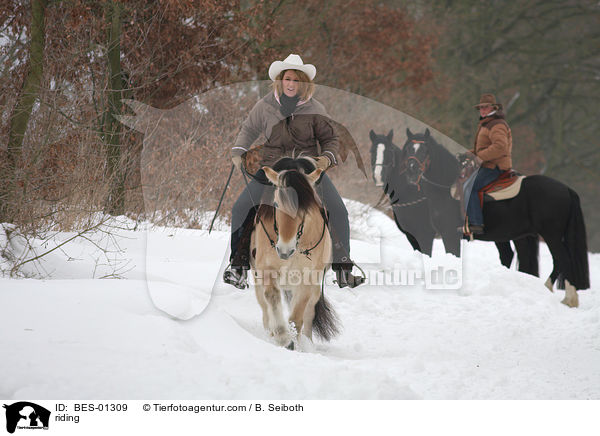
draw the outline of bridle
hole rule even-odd
[[[422,197],[415,201],[404,203],[392,202],[391,205],[393,207],[407,207],[424,201],[427,197]],[[396,156],[394,156],[395,150],[392,153],[393,157],[392,162],[387,164],[379,163],[372,164],[374,169],[379,166],[386,168],[391,167],[392,169],[396,168]],[[395,174],[399,176],[403,174],[407,171],[407,165],[401,160],[400,166],[401,170]],[[379,207],[382,203],[388,192],[384,191],[378,201],[374,206],[375,208]],[[395,148],[393,149],[398,149],[398,153],[402,151],[393,144],[390,145]]]
[[[396,168],[396,158],[393,154],[397,151],[394,149],[398,149],[399,152],[401,150],[392,143],[390,146],[393,147],[392,156],[393,158],[391,163],[376,163],[372,164],[373,170],[378,167],[384,168],[388,168],[391,167],[392,169]],[[403,163],[402,161],[400,165],[401,171],[396,174],[400,175],[406,172],[407,168],[406,165],[402,165]]]
[[[417,180],[414,184],[417,186],[417,190],[420,191],[421,187],[420,183],[422,179],[426,181],[430,181],[424,175],[428,168],[431,162],[429,155],[422,161],[416,156],[409,156],[406,160],[407,164],[412,160],[417,162],[418,167],[420,172],[419,173]],[[411,140],[413,144],[421,144],[425,143],[425,141]],[[408,165],[405,166],[408,167]]]
[[[387,167],[395,168],[396,166],[396,160],[394,156],[391,163],[386,163],[388,164],[382,163],[376,163],[372,164],[373,169],[375,169],[376,167],[389,168]],[[391,144],[392,147],[397,148],[394,144]],[[406,168],[400,173],[401,174],[406,171]],[[388,147],[386,146],[385,146],[386,148]]]
[[[306,256],[310,260],[311,260],[310,256],[311,252],[319,246],[323,239],[325,234],[325,230],[328,224],[327,215],[325,209],[321,206],[320,211],[323,221],[322,231],[319,239],[313,246],[307,249],[297,251],[301,254]],[[305,221],[307,213],[305,212],[296,233],[296,249],[298,246],[301,238],[303,234]],[[275,250],[277,242],[272,239],[263,222],[257,214],[257,217],[269,242],[271,247]],[[276,212],[274,209],[273,216],[273,230],[277,237],[279,237],[279,230],[277,225]],[[276,210],[278,206],[279,205],[275,201],[273,205]]]
[[[445,185],[437,183],[429,179],[425,175],[425,173],[428,169],[431,163],[431,160],[429,154],[427,154],[426,158],[422,160],[422,161],[415,156],[411,156],[406,159],[407,162],[411,160],[416,161],[420,172],[419,173],[417,180],[414,184],[417,186],[418,191],[422,190],[420,182],[423,181],[440,188],[449,189],[453,184]],[[410,140],[415,144],[421,144],[425,142],[425,141]]]

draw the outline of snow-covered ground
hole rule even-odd
[[[494,244],[479,242],[464,244],[463,262],[444,254],[440,241],[436,241],[434,260],[417,255],[387,217],[365,206],[348,202],[352,225],[352,257],[365,268],[373,282],[378,270],[392,274],[395,269],[424,274],[437,268],[462,271],[462,285],[457,289],[429,289],[417,275],[415,284],[368,284],[349,291],[330,284],[324,290],[343,323],[343,332],[330,343],[316,342],[293,352],[275,346],[263,329],[260,311],[252,289],[242,291],[219,283],[229,239],[225,226],[208,236],[207,231],[158,228],[116,231],[117,240],[100,233],[75,240],[45,257],[41,264],[28,263],[23,269],[32,278],[42,273],[50,278],[0,279],[0,398],[107,399],[185,398],[208,399],[600,399],[600,254],[589,254],[592,289],[580,292],[580,307],[572,310],[560,303],[564,292],[549,293],[541,280],[500,266]],[[541,272],[544,280],[551,270],[551,258],[545,245],[541,244]],[[62,234],[45,244],[46,248],[73,235]],[[100,256],[97,246],[109,248],[109,252]]]

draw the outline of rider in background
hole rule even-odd
[[[324,170],[339,163],[339,137],[322,104],[313,98],[314,86],[313,81],[317,70],[312,64],[304,64],[299,55],[291,54],[283,61],[274,61],[269,68],[269,76],[273,83],[273,89],[255,105],[244,122],[231,153],[234,165],[243,170],[242,157],[262,133],[268,140],[260,149],[260,166],[271,166],[281,157],[304,155],[314,158],[318,167]],[[241,289],[247,287],[247,271],[249,267],[249,248],[256,210],[268,180],[261,169],[254,176],[233,206],[230,266],[224,272],[223,280]],[[350,259],[349,228],[348,213],[340,196],[330,179],[324,173],[315,187],[328,213],[328,223],[333,245],[333,259],[332,268],[336,273],[338,285],[342,287],[354,287],[363,283],[363,278],[351,275],[353,263]]]
[[[483,215],[478,194],[479,190],[495,180],[505,171],[512,168],[511,154],[512,150],[512,137],[511,130],[506,121],[502,109],[502,105],[496,102],[494,94],[483,94],[475,108],[479,110],[480,119],[476,135],[474,149],[470,151],[482,162],[475,179],[467,207],[468,225],[469,232],[473,234],[482,234],[484,230]]]

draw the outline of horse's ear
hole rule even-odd
[[[279,175],[276,171],[271,168],[267,166],[263,166],[262,169],[268,179],[273,185],[278,186],[278,183]]]
[[[324,169],[318,168],[306,175],[307,178],[313,186],[320,177]]]
[[[371,141],[374,142],[376,137],[376,136],[375,132],[371,129],[369,134],[370,136]]]
[[[387,137],[388,141],[390,141],[391,143],[393,136],[393,129],[391,129],[388,134]]]
[[[413,135],[409,128],[407,128],[406,131],[407,137],[408,139],[412,139],[413,137]]]
[[[430,131],[428,127],[425,132],[425,137],[427,140],[430,136]]]

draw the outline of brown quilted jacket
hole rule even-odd
[[[301,153],[314,157],[323,155],[328,157],[334,167],[339,161],[339,140],[338,135],[322,104],[313,98],[298,105],[293,114],[285,120],[279,109],[280,105],[272,92],[261,99],[253,108],[243,124],[232,151],[232,155],[241,155],[248,151],[256,139],[262,134],[267,138],[267,142],[260,149],[260,165],[271,165],[283,156],[297,156]]]
[[[512,148],[512,135],[511,130],[506,122],[502,113],[498,111],[492,115],[480,120],[475,139],[474,153],[482,160],[482,166],[488,168],[493,168],[497,166],[502,170],[507,170],[512,168],[512,160],[511,156]]]

